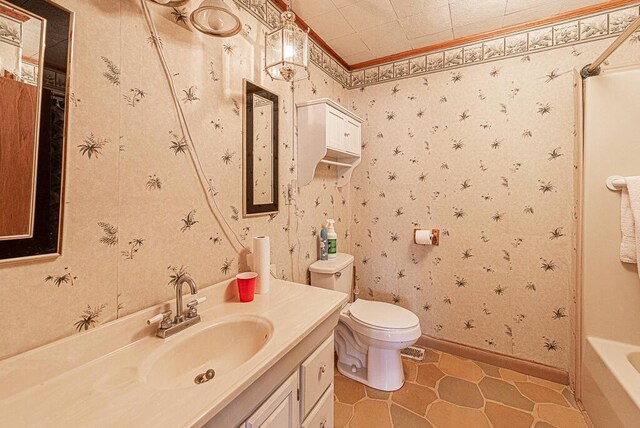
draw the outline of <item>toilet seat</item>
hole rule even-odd
[[[388,303],[358,299],[351,304],[349,310],[350,315],[354,320],[367,326],[368,327],[380,330],[398,330],[411,329],[419,325],[419,319],[414,313],[404,308]]]
[[[370,339],[390,344],[416,340],[420,337],[421,332],[419,323],[410,328],[384,328],[379,326],[368,324],[358,319],[351,314],[351,308],[354,303],[350,303],[345,306],[341,312],[339,320],[355,332]],[[379,321],[375,324],[381,324]]]

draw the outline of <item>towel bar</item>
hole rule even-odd
[[[620,176],[611,176],[606,179],[606,187],[613,191],[619,191],[623,188],[626,187],[626,181],[624,177]]]

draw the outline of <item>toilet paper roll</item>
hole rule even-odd
[[[432,243],[433,235],[432,230],[415,230],[414,235],[414,240],[416,244],[423,245],[432,245]]]
[[[265,294],[269,291],[270,285],[270,241],[268,236],[258,236],[253,238],[253,271],[258,274],[255,293],[260,294]]]

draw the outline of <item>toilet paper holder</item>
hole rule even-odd
[[[438,229],[428,229],[426,230],[431,232],[431,245],[435,246],[439,246],[440,236],[440,230]],[[417,235],[416,237],[418,231],[422,231],[424,229],[414,229],[413,235],[414,239],[414,244],[421,245],[430,245],[428,244],[424,244],[418,243],[417,239]]]

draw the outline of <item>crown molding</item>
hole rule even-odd
[[[639,0],[633,0],[634,5],[629,7],[629,2],[615,2],[619,7],[612,9],[599,7],[589,15],[577,15],[571,14],[571,18],[560,21],[546,21],[541,25],[529,25],[524,29],[513,31],[489,38],[477,40],[460,45],[442,47],[410,57],[406,57],[361,69],[350,71],[351,76],[350,89],[357,88],[392,80],[396,80],[484,63],[540,52],[619,36],[640,15]]]
[[[370,85],[474,65],[565,47],[617,36],[640,15],[640,0],[613,0],[550,17],[497,30],[424,47],[353,65],[349,65],[314,32],[310,30],[310,61],[347,89],[361,88]],[[236,3],[271,29],[277,28],[280,22],[280,13],[287,8],[284,0],[268,0],[257,6],[252,0],[235,0]],[[298,16],[296,22],[303,30],[310,27]]]
[[[578,17],[589,15],[602,11],[630,5],[638,2],[638,0],[613,0],[582,8],[563,13],[547,18],[506,27],[500,29],[482,33],[441,43],[427,46],[359,63],[348,65],[347,67],[349,71],[354,71],[415,56],[421,54],[467,44],[495,37],[563,21]]]
[[[314,30],[310,28],[302,18],[296,14],[296,22],[300,28],[306,31],[309,31],[309,35],[314,41],[318,45],[324,50],[332,56],[344,67],[348,70],[350,70],[350,65],[329,46]],[[287,11],[287,4],[282,0],[270,0],[282,11]]]

